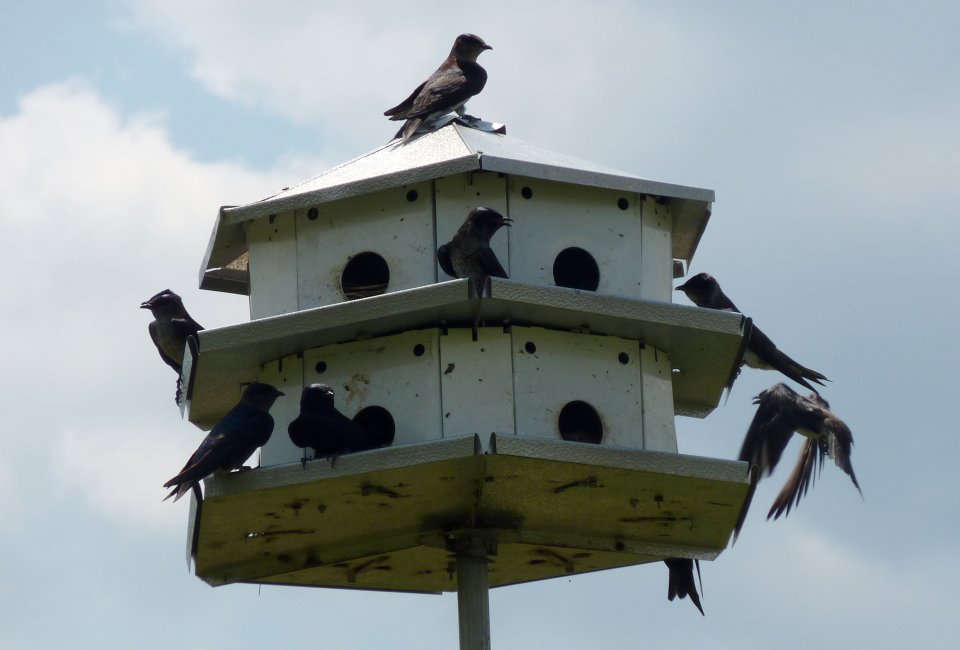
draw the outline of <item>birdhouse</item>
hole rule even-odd
[[[201,288],[248,295],[251,322],[202,332],[184,363],[184,383],[190,421],[208,429],[235,403],[242,386],[255,380],[273,384],[285,393],[271,411],[277,424],[257,470],[211,478],[190,535],[198,575],[212,585],[239,581],[429,592],[456,590],[452,557],[467,532],[490,554],[489,584],[498,586],[673,557],[713,559],[724,547],[751,488],[746,464],[678,455],[674,419],[677,414],[702,417],[715,408],[744,343],[740,315],[671,304],[671,281],[692,257],[710,215],[713,191],[652,181],[553,152],[504,135],[451,124],[401,145],[398,140],[260,202],[220,210],[201,271]],[[298,415],[300,391],[313,382],[332,386],[338,410],[377,434],[385,447],[330,459],[313,457],[291,443],[286,426]],[[445,275],[435,254],[478,205],[493,208],[513,220],[490,243],[510,278],[490,278],[483,287]]]

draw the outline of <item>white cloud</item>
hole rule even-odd
[[[47,474],[52,454],[51,496],[58,486],[74,491],[94,508],[130,527],[170,524],[170,513],[182,510],[167,503],[160,511],[161,483],[177,471],[199,441],[199,432],[181,419],[173,401],[175,375],[160,360],[147,335],[148,312],[139,309],[139,303],[166,286],[181,293],[194,316],[209,327],[245,321],[248,307],[243,297],[196,291],[197,273],[220,204],[254,201],[300,179],[306,166],[322,171],[328,163],[291,161],[290,167],[261,173],[231,162],[201,163],[171,143],[160,115],[122,116],[84,81],[72,80],[38,88],[21,99],[17,113],[0,117],[0,230],[5,245],[0,271],[4,279],[4,314],[4,334],[0,339],[0,358],[4,359],[3,395],[10,408],[2,433],[4,453],[18,462],[0,459],[6,483],[20,486]]]

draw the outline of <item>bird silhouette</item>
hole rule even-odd
[[[302,391],[300,403],[300,414],[288,425],[288,433],[292,442],[300,448],[312,447],[316,457],[326,457],[370,449],[377,446],[359,425],[336,409],[334,402],[334,392],[330,386],[318,383],[306,386]]]
[[[487,80],[487,73],[476,61],[480,53],[492,48],[479,37],[472,34],[462,34],[456,38],[448,56],[426,81],[420,84],[403,102],[383,113],[392,120],[407,120],[395,137],[400,137],[404,145],[422,127],[426,128],[437,118],[452,112],[464,116],[464,106],[469,99],[482,91]]]
[[[163,485],[174,488],[164,500],[174,497],[174,502],[192,488],[199,497],[199,481],[218,471],[226,471],[239,468],[256,449],[269,441],[275,424],[269,411],[276,399],[284,394],[272,385],[261,383],[252,383],[245,390],[239,403],[220,420],[207,435],[179,473]]]
[[[689,595],[691,602],[695,605],[702,615],[705,615],[699,597],[693,575],[694,564],[696,561],[697,575],[700,576],[699,562],[692,559],[676,558],[663,559],[669,570],[668,587],[668,600],[673,601],[675,597],[683,599]]]

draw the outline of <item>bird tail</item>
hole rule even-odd
[[[688,596],[701,614],[705,616],[693,577],[693,568],[695,562],[698,577],[701,577],[700,586],[702,592],[702,581],[698,560],[675,558],[670,558],[663,561],[669,568],[668,593],[668,600],[672,601],[677,597],[683,599]]]

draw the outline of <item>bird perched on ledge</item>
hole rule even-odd
[[[403,102],[383,113],[392,120],[407,120],[395,137],[401,137],[404,145],[421,126],[427,126],[433,119],[455,111],[459,115],[464,115],[463,107],[469,99],[481,92],[487,80],[487,73],[476,61],[480,53],[492,48],[479,37],[472,34],[461,34],[455,41],[449,55],[431,76],[417,87]]]
[[[180,378],[184,355],[184,349],[189,336],[197,337],[198,332],[205,329],[191,317],[184,307],[181,297],[167,288],[139,305],[143,309],[149,309],[155,318],[148,326],[149,333],[163,361],[177,372],[177,389],[175,400],[180,404]]]
[[[336,409],[334,402],[334,390],[326,384],[310,384],[303,389],[300,402],[300,413],[288,426],[288,433],[293,443],[300,448],[312,447],[316,458],[326,457],[366,450],[377,446],[359,425]]]
[[[199,481],[218,471],[227,471],[240,468],[253,452],[268,441],[274,428],[274,421],[269,411],[276,399],[284,394],[272,385],[261,383],[252,383],[245,389],[239,403],[224,416],[207,435],[178,475],[166,482],[163,487],[174,488],[164,500],[174,497],[174,502],[193,488],[200,502]]]
[[[757,466],[761,475],[769,475],[777,465],[794,432],[802,434],[805,438],[797,463],[769,511],[768,518],[787,514],[813,484],[816,475],[822,468],[825,457],[830,457],[850,478],[863,497],[851,463],[852,434],[848,426],[829,410],[829,404],[816,393],[803,397],[784,384],[779,383],[755,396],[754,403],[759,406],[744,439],[738,458]],[[742,514],[734,532],[734,538],[738,535],[744,517]]]
[[[744,356],[743,363],[755,369],[774,369],[811,390],[817,392],[807,379],[821,385],[827,378],[818,372],[801,365],[780,350],[755,324],[751,331]],[[676,291],[683,291],[691,301],[699,307],[742,313],[723,292],[715,278],[707,273],[700,273],[690,278],[686,283],[677,287]],[[727,387],[729,392],[736,377],[734,373]]]
[[[471,278],[478,296],[482,294],[485,280],[490,276],[504,278],[508,277],[490,245],[491,237],[503,226],[511,227],[512,220],[493,209],[481,206],[470,211],[466,219],[449,242],[439,247],[437,253],[438,262],[445,273],[456,278]]]

